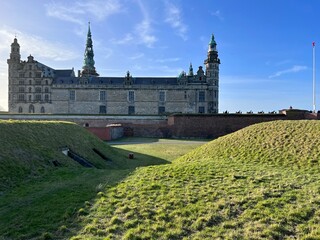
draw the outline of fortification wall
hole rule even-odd
[[[250,125],[262,122],[278,120],[283,120],[287,119],[286,115],[282,114],[227,114],[219,114],[215,115],[184,115],[168,116],[168,126],[170,126],[171,136],[175,138],[216,138],[238,130],[242,128],[246,127]]]
[[[306,111],[287,110],[282,114],[214,114],[210,115],[198,114],[181,114],[169,116],[140,116],[136,115],[132,116],[106,115],[60,115],[20,114],[0,114],[0,119],[40,120],[52,120],[69,121],[74,122],[84,127],[94,134],[104,140],[110,140],[124,136],[147,137],[170,138],[209,138],[211,139],[231,133],[253,124],[264,122],[277,120],[308,119],[319,119],[319,114],[313,114]]]

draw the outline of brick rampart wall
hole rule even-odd
[[[287,119],[286,115],[280,114],[270,114],[272,115],[264,114],[259,115],[235,114],[219,114],[215,115],[184,115],[170,116],[168,119],[168,124],[170,127],[172,137],[181,138],[179,137],[194,138],[214,138],[225,135],[229,133],[234,132],[240,129],[256,123],[278,120],[283,120]]]
[[[280,120],[305,119],[319,119],[319,114],[312,114],[307,112],[293,110],[295,111],[286,111],[285,114],[217,114],[211,115],[195,114],[173,115],[168,117],[164,116],[122,116],[78,115],[54,115],[0,114],[0,119],[43,120],[60,120],[71,121],[87,128],[88,130],[104,140],[112,139],[112,128],[107,129],[107,125],[113,124],[121,126],[121,130],[114,129],[116,135],[123,134],[123,136],[149,137],[168,138],[216,138],[238,130],[253,124],[269,121]]]

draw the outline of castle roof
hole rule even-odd
[[[122,77],[96,77],[92,76],[88,77],[71,77],[59,76],[55,75],[55,77],[53,81],[53,84],[81,84],[82,82],[86,82],[86,84],[107,85],[105,84],[119,85],[123,85],[126,78]],[[174,77],[132,77],[132,84],[137,85],[178,85],[178,78]]]

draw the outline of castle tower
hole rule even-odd
[[[188,76],[194,76],[193,70],[192,63],[190,63]]]
[[[81,75],[84,76],[99,76],[99,75],[96,71],[94,64],[95,64],[94,57],[93,47],[91,34],[90,25],[90,21],[89,23],[87,37],[86,46],[84,56],[84,64],[82,68],[82,72]]]
[[[14,106],[13,102],[13,99],[17,96],[14,96],[15,89],[14,88],[16,84],[15,83],[15,82],[18,77],[18,71],[21,59],[20,50],[20,46],[18,42],[16,37],[15,36],[13,43],[11,44],[11,48],[10,57],[7,61],[8,67],[8,97],[9,113]]]
[[[218,113],[218,109],[219,85],[219,70],[220,60],[218,57],[217,44],[215,40],[214,35],[212,34],[208,49],[207,55],[207,59],[204,62],[204,63],[206,67],[206,76],[207,81],[210,85],[210,90],[209,88],[210,96],[210,100],[208,103],[208,112],[211,113]]]

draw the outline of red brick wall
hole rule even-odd
[[[102,127],[90,127],[86,128],[88,131],[92,133],[98,137],[102,140],[106,141],[111,140],[110,128]]]
[[[179,137],[188,138],[215,138],[238,130],[253,124],[262,122],[287,119],[285,115],[278,114],[272,115],[250,115],[242,114],[244,115],[232,114],[221,114],[217,115],[178,115],[169,117],[168,122],[171,126],[171,131],[172,137],[181,138]]]

